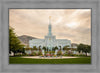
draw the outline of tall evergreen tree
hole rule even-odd
[[[14,54],[15,57],[15,53],[22,52],[23,53],[24,52],[23,48],[24,50],[24,45],[21,44],[20,40],[19,40],[14,32],[14,29],[10,27],[9,30],[9,53],[12,51]]]

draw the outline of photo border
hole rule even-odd
[[[3,72],[25,72],[27,73],[32,72],[36,72],[41,73],[41,72],[45,73],[44,72],[48,73],[53,72],[62,72],[60,73],[67,72],[65,73],[70,72],[75,72],[79,73],[84,72],[82,73],[86,72],[100,73],[98,72],[100,72],[99,68],[100,68],[99,52],[100,52],[99,48],[100,46],[99,47],[100,39],[99,41],[100,33],[99,26],[100,28],[99,22],[100,24],[99,17],[100,19],[99,15],[99,11],[100,11],[99,7],[100,3],[99,0],[0,0],[0,17],[1,15],[0,22],[1,22],[0,25],[1,26],[0,29],[0,71]],[[92,44],[91,42],[92,50],[92,64],[56,64],[52,65],[48,64],[9,64],[8,57],[8,53],[9,47],[8,42],[9,42],[8,38],[9,40],[8,25],[9,27],[8,22],[9,24],[8,17],[8,9],[11,8],[31,8],[35,9],[36,8],[41,9],[45,8],[50,9],[62,9],[60,8],[64,9],[67,8],[65,9],[72,8],[70,9],[74,8],[78,9],[83,8],[91,8],[92,10],[92,32],[91,30],[92,36]]]
[[[61,9],[62,10],[62,9],[90,9],[90,15],[91,15],[91,19],[90,19],[90,27],[91,29],[89,30],[92,31],[91,25],[92,26],[92,8],[49,8],[49,9],[54,9],[55,11],[56,9]],[[42,9],[42,10],[46,10],[47,8],[8,8],[8,30],[9,30],[9,25],[11,24],[9,23],[9,9],[12,9],[13,10],[13,9],[33,9],[34,11],[35,9]],[[91,42],[90,42],[90,46],[92,46],[91,44],[92,44],[92,33],[90,32],[90,37],[91,39],[90,40],[91,40]],[[91,63],[90,64],[92,64],[92,54],[90,52],[91,55],[90,58],[91,58],[91,61],[90,61]],[[8,63],[9,63],[9,55],[8,55]],[[91,49],[92,52],[92,49]],[[9,33],[9,31],[8,32]],[[9,43],[9,41],[8,42]],[[9,51],[8,52],[9,53]],[[8,34],[9,35],[9,34]],[[8,36],[9,37],[9,36]],[[62,64],[63,65],[63,64]]]

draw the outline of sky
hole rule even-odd
[[[56,36],[56,39],[66,39],[71,40],[72,43],[76,43],[78,44],[82,43],[85,44],[89,44],[90,46],[91,42],[91,9],[9,9],[9,26],[13,28],[14,28],[14,32],[15,32],[17,36],[26,35],[34,37],[41,39],[44,39],[44,35],[45,37],[48,33],[49,17],[50,16],[51,16],[51,20],[50,20],[52,27],[52,34]]]

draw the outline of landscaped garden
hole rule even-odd
[[[51,49],[46,48],[45,45],[42,49],[39,45],[39,47],[33,46],[33,48],[27,47],[25,49],[25,46],[21,44],[20,40],[18,39],[12,29],[9,30],[10,32],[9,36],[10,34],[9,41],[10,39],[9,47],[10,45],[9,50],[9,64],[91,64],[91,54],[88,55],[89,52],[90,54],[91,50],[91,46],[89,45],[83,44],[79,44],[76,50],[76,48],[68,48],[68,46],[66,46],[62,48],[61,47],[61,46],[58,47],[56,46]],[[33,58],[34,57],[38,56],[37,57],[39,58]],[[28,58],[31,57],[32,57],[32,58]],[[64,58],[65,57],[67,58]]]

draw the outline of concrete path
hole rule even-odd
[[[39,59],[63,59],[76,58],[80,58],[78,57],[74,57],[68,56],[56,57],[45,57],[33,56],[24,56],[21,58],[26,58]]]

